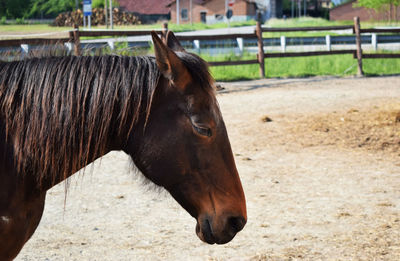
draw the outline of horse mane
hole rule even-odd
[[[0,114],[7,133],[7,138],[13,144],[15,162],[20,172],[30,172],[38,175],[39,185],[45,175],[50,175],[54,184],[57,174],[64,178],[79,170],[79,166],[85,166],[99,156],[104,154],[110,139],[119,135],[129,135],[134,125],[138,120],[141,113],[149,114],[151,102],[160,74],[154,58],[142,56],[132,57],[111,56],[83,57],[67,56],[65,57],[37,58],[16,62],[0,63]]]
[[[106,153],[106,146],[114,136],[127,138],[141,115],[148,117],[153,96],[161,74],[156,64],[154,57],[144,56],[129,57],[125,56],[65,56],[56,57],[32,58],[20,61],[0,62],[0,124],[5,125],[6,137],[12,144],[16,167],[21,173],[37,175],[38,184],[49,174],[53,185],[57,176],[66,178],[72,173],[78,171],[80,166],[85,166],[98,157]],[[199,56],[179,51],[178,55],[193,76],[207,92],[214,92],[211,84],[212,80],[207,64]]]

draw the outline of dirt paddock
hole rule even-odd
[[[57,186],[48,193],[44,215],[36,232],[15,260],[400,260],[400,114],[400,77],[383,77],[379,78],[323,78],[264,80],[223,84],[226,89],[217,95],[225,121],[247,198],[248,222],[244,230],[230,243],[222,246],[203,244],[195,234],[195,221],[164,192],[144,184],[139,174],[134,172],[125,154],[114,152],[107,155],[84,175],[74,174],[64,207],[64,184]]]

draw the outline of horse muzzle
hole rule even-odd
[[[232,216],[212,217],[205,215],[198,218],[196,228],[196,233],[201,240],[209,244],[223,244],[227,243],[232,240],[237,233],[242,230],[246,223],[246,218],[242,216]]]

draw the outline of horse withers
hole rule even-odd
[[[12,62],[0,62],[0,260],[12,260],[32,235],[40,221],[45,203],[46,191],[96,159],[113,150],[121,150],[127,153],[144,176],[154,183],[165,188],[185,210],[197,220],[196,233],[201,240],[210,244],[223,244],[229,242],[244,226],[247,219],[245,197],[233,157],[225,126],[215,96],[212,78],[209,73],[207,65],[201,58],[184,50],[173,34],[169,32],[164,43],[156,34],[152,33],[156,58],[144,56],[131,57],[111,56],[77,56],[35,58]]]

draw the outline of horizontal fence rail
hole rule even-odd
[[[368,29],[360,29],[360,33],[400,33],[400,28],[386,28],[388,29],[384,28],[380,29],[381,28],[372,28]]]
[[[241,60],[239,61],[219,61],[209,62],[207,63],[211,66],[219,66],[236,65],[240,65],[257,64],[258,62],[258,60]]]
[[[396,58],[400,58],[400,54],[384,54],[386,53],[378,54],[367,54],[363,53],[362,56],[363,59],[384,59],[393,58],[391,59]]]
[[[29,45],[48,45],[63,44],[68,42],[72,42],[70,38],[35,38],[29,39],[31,38],[26,38],[24,39],[16,39],[4,40],[0,40],[0,47],[13,47],[20,46],[24,44]]]
[[[83,30],[79,32],[79,36],[82,37],[92,37],[111,36],[109,37],[116,36],[122,36],[120,37],[127,36],[139,36],[150,35],[151,32],[154,31],[159,34],[163,34],[165,32],[162,30],[138,30],[132,31],[134,30],[129,31],[107,30],[93,30],[89,31]]]

